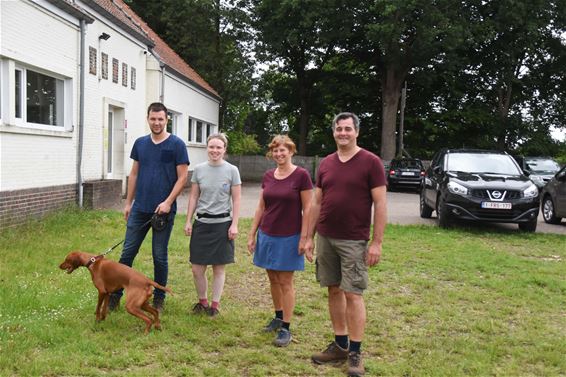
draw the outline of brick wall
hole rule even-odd
[[[25,223],[29,219],[36,219],[62,208],[76,205],[77,197],[77,186],[73,184],[65,185],[0,192],[0,228],[5,228]]]
[[[122,198],[122,180],[96,180],[96,181],[83,182],[83,205],[85,209],[96,209],[111,208],[118,205]]]

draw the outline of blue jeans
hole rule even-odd
[[[127,221],[127,227],[123,249],[119,262],[128,266],[132,267],[135,258],[139,251],[141,245],[151,227],[151,223],[147,223],[152,217],[154,213],[146,213],[132,210]],[[173,226],[174,222],[175,213],[171,212],[168,217],[168,221],[165,229],[158,231],[152,230],[152,254],[154,265],[154,281],[163,286],[167,286],[168,272],[168,244]],[[165,291],[156,288],[154,291],[154,298],[165,299]],[[123,288],[112,294],[120,297],[123,293]]]

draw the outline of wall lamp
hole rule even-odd
[[[110,35],[104,32],[97,38],[104,40],[108,40],[110,37]]]

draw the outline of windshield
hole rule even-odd
[[[475,153],[453,153],[447,155],[446,166],[446,171],[458,171],[470,173],[489,173],[509,175],[521,175],[522,173],[516,165],[510,156],[503,154]]]
[[[557,162],[551,159],[526,159],[525,161],[527,168],[533,172],[557,172],[560,168]]]
[[[394,163],[393,166],[397,168],[406,169],[422,169],[422,165],[420,161],[421,160],[399,160]]]

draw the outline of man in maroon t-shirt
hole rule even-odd
[[[348,360],[348,376],[361,376],[365,373],[360,350],[365,328],[366,312],[362,294],[368,283],[368,267],[378,263],[381,256],[383,235],[386,222],[386,181],[384,168],[380,159],[372,153],[358,146],[359,120],[354,113],[340,113],[334,119],[332,124],[333,134],[338,151],[326,157],[321,163],[317,174],[315,196],[311,209],[307,240],[304,247],[307,258],[312,257],[315,228],[318,234],[316,247],[317,279],[329,292],[328,303],[335,339],[325,350],[312,356],[313,362],[320,364]],[[369,246],[372,210],[372,204],[374,228]]]

